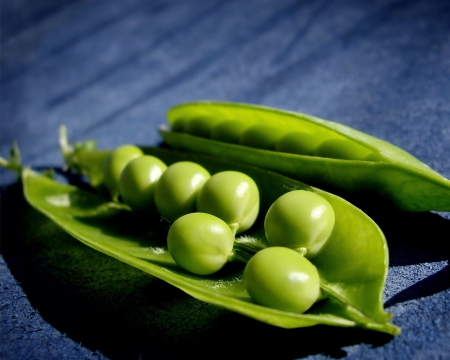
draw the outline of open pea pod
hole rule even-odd
[[[165,142],[173,148],[211,155],[267,169],[331,191],[344,194],[357,193],[380,195],[402,210],[409,211],[450,211],[450,181],[442,176],[408,153],[389,143],[351,128],[344,125],[303,114],[247,104],[214,102],[203,101],[184,104],[173,107],[168,113],[168,120],[173,130],[161,128],[161,134]],[[277,132],[281,134],[300,132],[322,144],[321,152],[312,155],[296,154],[259,148],[223,141],[225,137],[220,141],[208,137],[207,125],[198,123],[199,118],[202,121],[210,121],[211,127],[223,121],[234,121],[234,129],[237,133],[240,129],[257,124],[271,126],[274,131],[266,136],[274,136]],[[193,125],[188,129],[179,125],[191,120],[197,121],[197,129]],[[348,148],[353,155],[337,158],[343,155],[338,153],[344,148]]]
[[[313,260],[320,273],[322,290],[327,296],[303,314],[280,311],[255,304],[246,292],[243,282],[244,263],[230,263],[217,273],[209,276],[198,276],[187,272],[177,266],[167,250],[166,241],[167,228],[161,226],[160,217],[148,218],[143,223],[141,218],[119,203],[113,202],[95,192],[83,190],[75,186],[62,184],[26,168],[22,172],[24,191],[27,201],[80,241],[93,248],[163,280],[175,286],[194,297],[208,303],[228,309],[266,323],[285,328],[306,327],[321,324],[333,326],[366,328],[395,335],[400,333],[400,328],[390,323],[391,315],[383,310],[382,297],[388,266],[388,251],[383,233],[373,221],[360,210],[338,196],[313,188],[295,180],[258,168],[211,158],[206,156],[190,154],[159,148],[143,148],[145,153],[157,156],[168,165],[176,161],[189,160],[201,164],[212,173],[225,170],[241,171],[252,177],[258,185],[262,198],[259,218],[253,227],[235,241],[240,242],[251,242],[265,247],[263,223],[265,213],[272,202],[285,192],[300,189],[316,192],[325,197],[334,207],[336,214],[335,229],[324,252]],[[96,173],[91,164],[87,174]],[[94,150],[92,159],[99,159]],[[83,156],[89,156],[89,152],[85,152]]]

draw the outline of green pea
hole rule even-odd
[[[197,211],[208,213],[216,216],[224,221],[237,233],[242,233],[251,227],[257,218],[260,200],[258,188],[253,179],[243,173],[235,171],[224,171],[215,174],[207,180],[199,192],[197,199]]]
[[[309,155],[313,153],[316,148],[317,148],[321,141],[318,137],[312,134],[298,131],[290,132],[279,139],[275,146],[275,151],[283,152],[302,155]]]
[[[237,120],[229,120],[221,122],[213,128],[210,135],[211,139],[212,139],[224,142],[238,144],[240,139],[248,127],[245,123]]]
[[[335,222],[335,213],[330,203],[323,197],[313,192],[302,190],[296,190],[287,193],[278,198],[271,206],[266,214],[264,226],[267,240],[271,246],[285,246],[305,254],[306,257],[313,258],[322,250],[333,230]]]
[[[188,118],[179,118],[181,119],[177,119],[172,125],[172,131],[179,132],[183,132],[185,131],[185,127],[189,120]]]
[[[107,157],[103,165],[103,180],[106,187],[109,191],[112,197],[115,198],[119,197],[120,187],[119,183],[121,174],[126,165],[132,160],[138,157],[144,155],[141,149],[133,145],[123,145],[113,150]]]
[[[184,131],[189,134],[192,135],[208,138],[210,137],[210,134],[215,125],[221,121],[217,118],[207,117],[197,117],[188,121],[184,127]]]
[[[122,172],[119,183],[120,193],[125,203],[129,205],[134,211],[144,211],[154,209],[154,194],[157,183],[160,177],[167,168],[166,164],[156,157],[149,155],[143,155],[132,160],[128,163]]]
[[[370,152],[364,159],[364,160],[368,161],[381,162],[386,160],[379,154],[375,152]]]
[[[270,150],[274,150],[275,146],[279,139],[283,136],[284,132],[274,126],[257,124],[250,127],[246,130],[240,139],[239,143],[242,145],[260,149]]]
[[[167,241],[169,252],[176,263],[184,269],[190,272],[200,275],[207,275],[215,273],[223,267],[229,260],[232,254],[234,243],[234,236],[228,225],[224,221],[212,215],[198,212],[185,215],[177,219],[171,226],[168,233]]]
[[[186,161],[182,161],[171,164],[161,176],[155,189],[155,204],[158,211],[162,217],[169,221],[174,221],[181,216],[195,211],[198,192],[203,185],[210,177],[210,173],[200,165],[193,162]]]
[[[373,152],[369,149],[352,141],[344,139],[332,139],[325,141],[318,147],[314,153],[314,155],[322,157],[351,160],[363,160]]]
[[[295,251],[291,249],[283,247],[269,247],[258,252],[250,259],[245,268],[244,273],[244,284],[251,298],[257,303],[261,305],[285,311],[297,313],[304,313],[316,302],[320,295],[320,280],[318,272],[314,265],[307,259]]]

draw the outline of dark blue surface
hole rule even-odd
[[[101,148],[128,143],[155,145],[161,142],[156,127],[165,122],[167,109],[178,103],[202,99],[247,102],[302,112],[343,123],[388,141],[406,150],[446,177],[450,178],[450,2],[437,0],[395,1],[183,1],[106,0],[50,1],[3,0],[1,4],[1,156],[6,156],[13,141],[17,140],[25,164],[40,166],[62,166],[62,161],[57,142],[59,125],[66,124],[71,140],[97,139]],[[42,270],[44,261],[38,257],[46,243],[29,244],[23,231],[16,238],[11,223],[11,211],[4,205],[15,206],[10,195],[14,176],[2,170],[2,193],[1,322],[0,355],[2,359],[25,359],[172,358],[202,356],[200,349],[205,339],[218,346],[222,340],[227,344],[220,354],[232,354],[231,342],[238,342],[248,349],[243,354],[263,355],[274,348],[281,352],[280,358],[331,359],[450,359],[450,281],[449,260],[450,220],[449,214],[378,214],[375,218],[387,236],[390,252],[390,268],[384,296],[386,309],[394,314],[393,322],[403,328],[403,334],[393,338],[367,332],[318,327],[299,331],[271,330],[266,326],[232,313],[207,306],[163,284],[143,285],[148,279],[133,271],[134,286],[144,291],[160,290],[153,302],[159,320],[137,321],[121,302],[126,299],[139,309],[145,309],[144,298],[135,299],[112,280],[101,285],[107,288],[104,302],[90,300],[69,287],[59,290],[54,270]],[[113,260],[106,260],[86,250],[86,257],[104,261],[110,272],[126,271]],[[118,320],[101,327],[97,322],[114,317]],[[149,339],[133,337],[138,332],[148,331]],[[96,284],[92,283],[83,291],[96,293]],[[175,315],[180,308],[193,314]],[[119,304],[109,311],[107,301]],[[124,337],[121,341],[111,337],[114,333]],[[224,331],[224,326],[236,326],[235,330]],[[288,346],[282,338],[296,343]],[[46,227],[45,219],[36,217]]]

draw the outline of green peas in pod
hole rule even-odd
[[[169,166],[159,179],[155,189],[155,204],[158,211],[162,217],[171,222],[175,221],[179,217],[188,213],[195,212],[197,196],[200,189],[210,177],[210,173],[202,166],[196,163],[188,161],[180,161]]]
[[[274,126],[268,125],[257,124],[249,127],[242,135],[239,141],[240,146],[241,145],[267,150],[274,150],[275,147],[280,138],[284,135],[285,132]]]
[[[311,307],[319,298],[321,293],[320,286],[320,278],[317,269],[310,261],[294,250],[284,247],[270,247],[259,251],[249,260],[244,270],[244,284],[251,298],[257,303],[261,305],[285,311],[297,313],[303,313]]]
[[[228,224],[235,233],[242,233],[251,227],[254,223],[257,217],[259,210],[260,199],[258,187],[251,177],[241,172],[233,171],[225,171],[214,174],[211,178],[209,178],[199,192],[197,199],[197,211],[211,214],[217,216]]]
[[[249,126],[240,121],[236,120],[228,120],[219,123],[212,129],[210,135],[211,139],[220,141],[230,143],[238,144],[242,136]]]
[[[234,243],[234,236],[228,225],[220,219],[212,215],[204,213],[197,212],[185,215],[179,218],[173,223],[169,229],[167,240],[168,248],[171,255],[174,260],[179,266],[188,271],[200,275],[207,275],[215,273],[219,270],[231,259]]]
[[[333,230],[335,222],[335,215],[334,210],[329,202],[321,196],[313,192],[302,190],[296,190],[287,193],[278,198],[271,206],[266,214],[264,226],[267,240],[271,246],[282,246],[290,248],[300,252],[308,258],[314,258],[323,249]]]
[[[286,134],[279,139],[275,146],[275,151],[303,155],[311,155],[321,142],[321,139],[317,135],[298,131],[294,131]]]
[[[188,121],[185,125],[183,131],[189,134],[202,137],[209,138],[211,132],[215,125],[221,121],[219,119],[212,117],[205,117],[199,116]]]
[[[104,162],[103,167],[103,178],[104,184],[109,191],[111,195],[114,199],[118,198],[120,191],[120,185],[119,185],[121,173],[128,163],[132,160],[143,155],[142,150],[136,146],[132,145],[122,145],[111,152],[107,157]]]
[[[149,155],[144,155],[134,159],[129,162],[122,172],[119,183],[120,191],[123,201],[131,207],[135,211],[144,211],[154,209],[154,195],[157,182],[166,169],[167,168],[166,164],[156,157]]]
[[[369,149],[352,141],[345,139],[332,139],[324,141],[315,151],[314,155],[322,157],[333,158],[337,159],[358,160],[364,160],[365,158],[374,156],[374,152]]]
[[[187,123],[189,122],[189,119],[187,118],[181,118],[176,120],[172,126],[172,131],[181,132],[183,132]]]

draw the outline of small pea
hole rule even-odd
[[[320,278],[317,270],[311,262],[300,254],[291,249],[283,247],[270,247],[259,251],[249,260],[244,270],[244,284],[251,298],[257,303],[261,305],[285,311],[297,313],[303,313],[309,309],[318,299],[320,295]]]
[[[306,257],[311,258],[315,257],[323,248],[330,236],[333,230],[335,222],[335,213],[330,203],[323,197],[313,192],[302,190],[296,190],[287,193],[278,198],[271,206],[266,214],[264,226],[267,240],[271,246],[285,246],[305,254]]]
[[[242,145],[256,148],[261,149],[270,150],[274,150],[275,146],[278,141],[285,133],[275,126],[257,124],[250,127],[245,131],[240,139],[239,143]]]
[[[367,161],[380,162],[385,161],[385,159],[379,154],[375,152],[371,152],[363,159]]]
[[[167,167],[166,164],[156,157],[149,155],[143,155],[132,160],[128,163],[122,172],[119,183],[120,187],[120,193],[125,203],[129,205],[134,211],[142,211],[154,209],[154,194],[157,182]]]
[[[297,131],[295,132],[291,132],[281,137],[275,146],[275,151],[283,152],[302,155],[309,155],[313,153],[315,149],[319,146],[321,140],[312,134]]]
[[[321,157],[334,158],[338,159],[353,160],[363,160],[373,152],[369,149],[363,146],[349,140],[345,139],[332,139],[325,141],[315,150],[314,155]]]
[[[196,210],[196,203],[198,192],[203,185],[210,177],[210,173],[200,165],[196,163],[188,161],[182,161],[170,165],[162,175],[157,184],[155,190],[155,204],[158,211],[162,217],[169,221],[174,221],[181,216]]]
[[[207,275],[212,274],[220,270],[229,260],[232,254],[234,243],[234,236],[228,225],[220,219],[212,215],[198,212],[185,215],[179,218],[173,223],[169,229],[167,240],[168,248],[171,255],[174,260],[179,266],[188,271],[200,275]]]
[[[245,123],[235,120],[230,120],[221,122],[213,128],[210,135],[211,139],[229,143],[238,144],[240,139],[248,127]]]
[[[220,120],[216,118],[210,117],[196,117],[188,121],[184,127],[184,131],[189,134],[201,137],[209,138],[212,130],[216,124],[220,122]]]
[[[141,149],[133,145],[122,145],[111,152],[107,157],[103,165],[103,180],[106,187],[109,191],[112,197],[115,198],[119,197],[120,187],[119,183],[121,174],[126,165],[132,160],[138,157],[144,155]]]
[[[237,233],[242,233],[251,227],[257,218],[260,200],[258,187],[251,177],[243,173],[235,171],[224,171],[215,174],[207,180],[199,192],[197,199],[197,211],[211,214],[217,216],[228,224]]]
[[[179,132],[183,132],[185,131],[185,127],[189,120],[188,118],[178,118],[172,125],[172,131]]]

